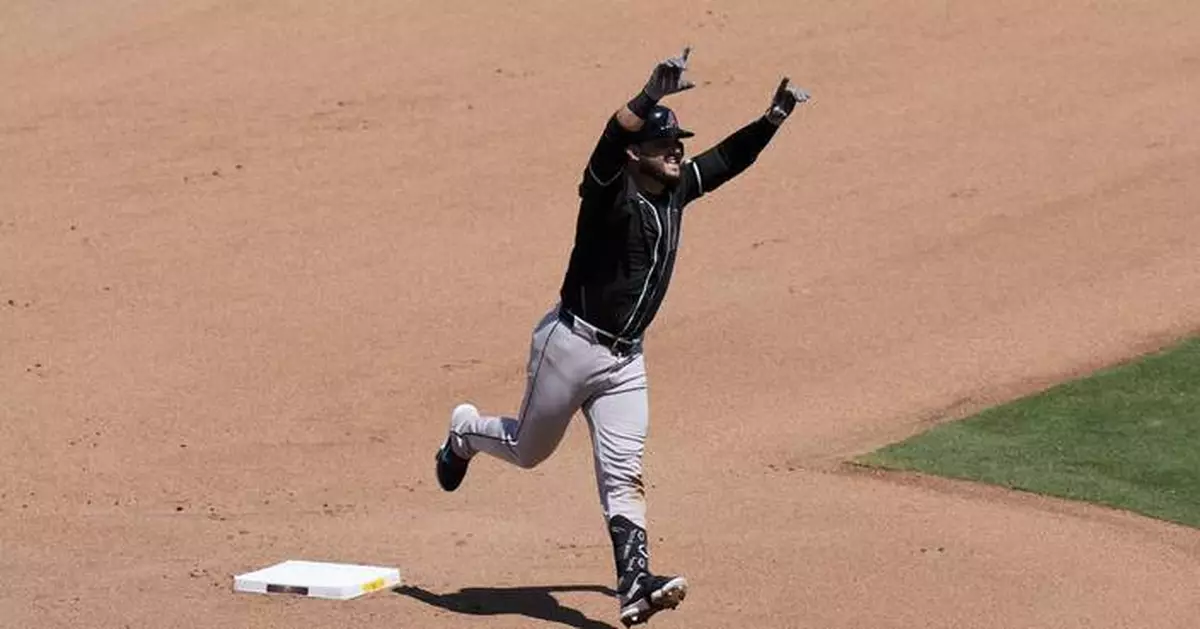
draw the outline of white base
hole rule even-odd
[[[234,590],[240,592],[270,594],[283,593],[326,599],[345,600],[352,599],[371,592],[400,585],[401,579],[399,570],[392,568],[344,564],[289,560],[257,571],[235,576]]]

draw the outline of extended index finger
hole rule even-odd
[[[687,62],[689,56],[692,49],[690,45],[685,47],[683,51],[682,58],[684,62]]]

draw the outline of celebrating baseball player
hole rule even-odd
[[[436,455],[436,475],[446,492],[459,488],[472,458],[481,451],[521,468],[532,468],[548,458],[558,446],[573,415],[581,409],[589,425],[600,500],[614,549],[621,622],[626,626],[643,623],[658,611],[675,608],[684,598],[689,584],[682,576],[657,576],[650,571],[642,463],[648,424],[647,379],[643,357],[643,336],[664,300],[673,270],[686,205],[714,191],[752,165],[796,106],[810,96],[783,78],[765,114],[691,160],[685,160],[683,140],[694,134],[680,127],[673,111],[659,104],[663,98],[695,87],[686,75],[690,48],[657,64],[641,92],[611,117],[587,164],[578,189],[581,200],[573,249],[556,304],[533,329],[524,397],[516,417],[485,415],[470,403],[457,406],[451,414],[449,436]]]

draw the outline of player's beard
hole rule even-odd
[[[673,187],[679,183],[681,171],[679,167],[679,163],[670,164],[664,159],[643,159],[639,161],[638,168],[640,173],[650,178],[667,187]]]

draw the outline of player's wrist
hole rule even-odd
[[[638,117],[644,120],[648,118],[652,110],[661,98],[650,94],[643,88],[627,105],[628,109]]]
[[[766,121],[774,126],[779,127],[785,122],[788,117],[788,113],[781,108],[776,106],[771,106],[765,113],[763,117]]]

